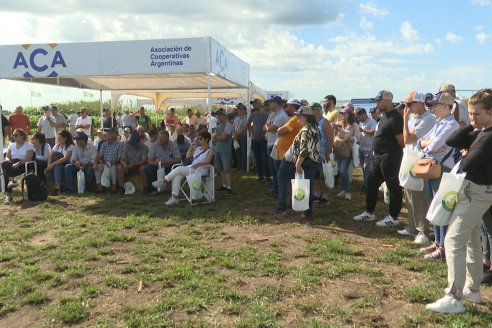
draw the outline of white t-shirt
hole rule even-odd
[[[70,127],[71,126],[75,126],[78,118],[79,117],[76,113],[72,113],[69,117],[68,119]]]
[[[80,129],[88,136],[92,135],[91,134],[91,130],[92,120],[88,115],[86,118],[78,117],[76,123],[76,125],[88,125],[91,127],[84,129]]]
[[[67,147],[63,147],[57,144],[53,147],[52,152],[59,152],[63,154],[65,156],[68,151],[73,151],[74,146],[72,145],[71,145]]]
[[[33,145],[29,142],[24,142],[24,144],[19,148],[16,147],[16,142],[11,142],[13,143],[10,143],[8,148],[10,151],[11,155],[11,159],[16,159],[24,161],[26,160],[26,156],[28,151],[30,150],[34,151],[34,149]]]
[[[51,116],[47,119],[45,116],[41,116],[39,120],[37,125],[39,126],[37,127],[41,126],[41,133],[43,133],[47,139],[50,138],[55,138],[56,134],[56,129],[50,125],[49,121],[47,120],[52,120],[53,123],[55,123],[55,118]]]
[[[47,143],[45,143],[43,153],[41,150],[37,151],[35,149],[36,155],[36,160],[45,161],[47,162],[49,158],[49,156],[51,152],[51,146]]]

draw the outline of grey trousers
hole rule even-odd
[[[419,191],[409,190],[405,188],[404,193],[406,201],[406,205],[408,212],[408,226],[409,232],[416,234],[420,232],[424,232],[428,237],[429,233],[429,222],[426,218],[426,214],[429,206],[429,204],[425,195],[424,191]]]

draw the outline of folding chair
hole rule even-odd
[[[29,173],[33,171],[31,170],[30,172],[28,169],[29,165],[32,164],[34,165],[34,173],[37,177],[37,165],[36,161],[27,161],[25,164],[25,173],[19,175],[14,178],[21,178],[28,174]],[[5,187],[7,184],[8,183],[5,177],[2,166],[0,164],[0,174],[1,178],[0,182],[1,186],[1,192],[5,192]]]
[[[200,199],[193,199],[191,196],[191,191],[188,184],[186,177],[181,185],[180,190],[184,197],[185,198],[177,198],[181,200],[186,199],[190,205],[194,205],[215,202],[215,169],[213,165],[205,165],[200,168],[205,168],[209,171],[206,175],[202,175],[201,193],[202,192],[204,196]],[[182,164],[176,164],[171,168],[173,169],[178,166],[182,166]]]

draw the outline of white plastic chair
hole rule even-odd
[[[182,185],[181,183],[180,192],[183,194],[184,198],[177,198],[181,200],[186,199],[191,206],[195,205],[215,202],[215,169],[213,165],[204,165],[200,167],[208,169],[208,174],[202,176],[202,192],[204,196],[200,199],[193,199],[191,196],[191,191],[189,187],[186,179],[184,179]],[[172,166],[172,169],[179,166],[182,166],[182,164],[176,164]]]

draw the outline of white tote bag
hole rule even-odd
[[[448,225],[453,211],[457,202],[457,197],[467,173],[457,173],[460,162],[458,162],[450,173],[443,173],[439,187],[439,188],[429,207],[426,217],[430,222],[432,224],[440,226]]]
[[[159,162],[157,172],[157,180],[160,181],[164,181],[165,175],[165,169],[166,168],[162,167],[160,160]],[[158,188],[157,189],[158,192],[160,192],[164,190],[166,185],[165,186],[165,182],[161,184],[160,184]]]
[[[190,173],[188,174],[186,178],[190,189],[190,193],[191,199],[196,200],[197,200],[203,197],[202,188],[202,181],[200,172],[198,170],[194,170],[190,169]]]
[[[323,172],[324,182],[327,187],[331,189],[334,188],[334,184],[335,180],[333,172],[333,168],[330,162],[327,162],[323,157],[322,166]]]
[[[334,158],[334,154],[332,152],[329,156],[331,165],[332,165],[333,173],[334,176],[337,176],[339,170],[337,162]]]
[[[85,181],[85,172],[80,169],[77,173],[77,184],[78,194],[83,194],[85,191],[85,186],[86,188]]]
[[[304,179],[304,172],[299,176],[296,172],[295,179],[291,179],[292,189],[292,209],[295,211],[304,211],[309,209],[310,185],[310,179]]]
[[[111,167],[107,165],[104,165],[104,167],[101,178],[101,185],[105,187],[110,187],[111,185]]]
[[[418,150],[412,145],[405,146],[402,160],[400,168],[399,175],[400,186],[401,186],[409,190],[418,191],[422,191],[424,187],[424,183],[423,179],[418,178],[413,175],[412,170],[413,167],[419,158]]]
[[[360,166],[359,149],[360,148],[359,146],[355,141],[352,148],[352,158],[354,167],[356,167]]]

